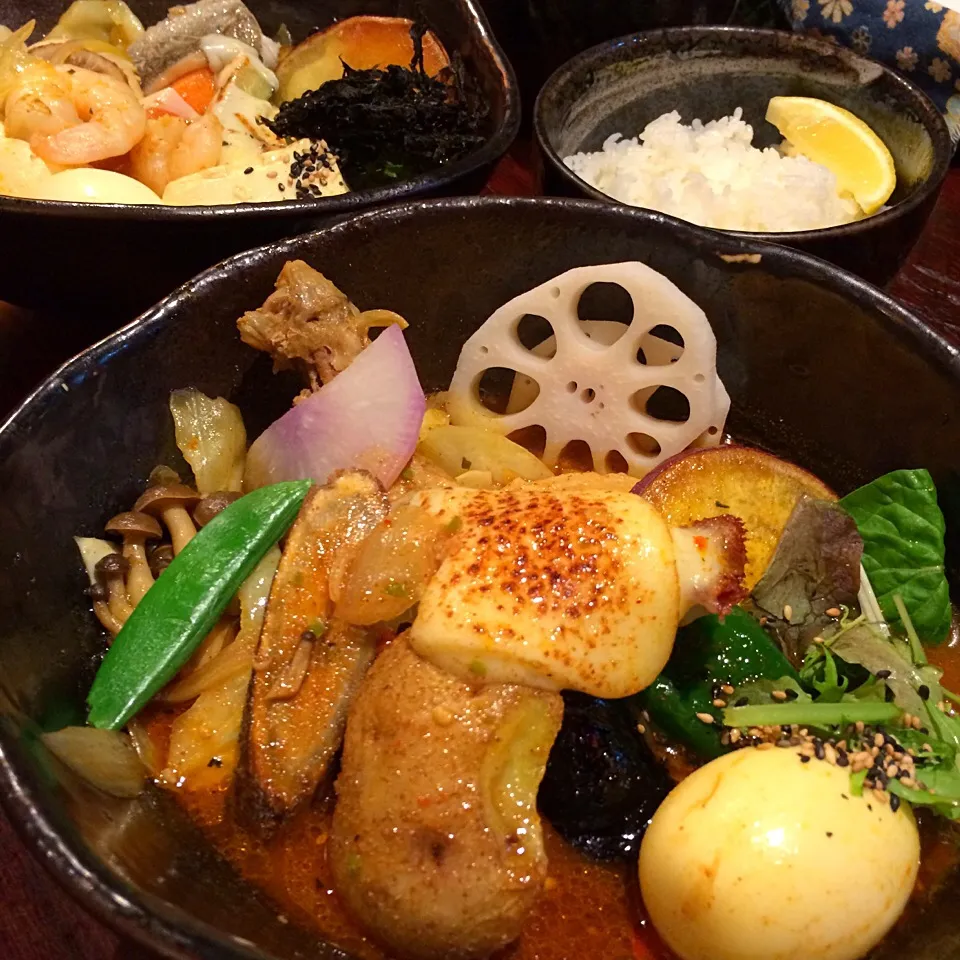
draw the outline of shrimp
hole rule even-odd
[[[27,76],[9,92],[5,101],[4,118],[7,135],[28,141],[34,152],[48,163],[64,166],[81,166],[128,153],[143,135],[147,116],[136,94],[125,82],[83,68],[63,65],[44,72]]]
[[[213,114],[208,113],[192,121],[170,115],[152,118],[147,121],[145,134],[132,150],[130,156],[130,174],[161,196],[168,183],[179,178],[217,165],[220,159],[223,131],[222,124]]]
[[[25,76],[10,92],[6,99],[3,119],[7,137],[29,142],[34,136],[45,137],[53,136],[68,128],[79,125],[81,121],[73,102],[70,85],[52,70]]]

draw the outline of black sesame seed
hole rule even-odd
[[[836,765],[839,767],[847,767],[849,764],[849,759],[847,753],[843,749],[837,748],[837,756]]]
[[[826,834],[827,838],[832,838],[833,834],[834,833],[830,831],[826,831]]]
[[[884,680],[888,679],[891,675],[891,671],[886,669],[877,671],[876,676],[879,679]]]
[[[825,750],[823,742],[818,737],[813,739],[815,754],[818,760],[823,760],[825,757]]]
[[[282,182],[278,184],[278,189],[281,193],[285,191],[285,186]]]
[[[252,173],[254,168],[252,166],[245,168],[244,173],[246,175],[248,175]]]
[[[925,701],[929,699],[930,695],[930,690],[928,686],[924,684],[919,687],[917,691],[921,699]]]
[[[895,794],[891,794],[890,799],[890,805],[892,812],[896,813],[900,806],[900,798]]]
[[[811,759],[812,758],[806,755],[801,755],[800,758],[801,763],[809,763]]]

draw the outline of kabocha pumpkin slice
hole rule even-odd
[[[816,477],[793,464],[758,450],[737,446],[722,446],[685,453],[666,461],[637,484],[633,492],[641,494],[661,511],[670,526],[685,526],[702,519],[730,514],[741,519],[746,529],[746,588],[751,590],[765,570],[797,500],[804,494],[820,499],[835,500],[837,495]]]
[[[410,33],[412,22],[405,18],[372,16],[357,16],[341,21],[306,39],[281,59],[276,71],[279,82],[279,102],[294,99],[326,82],[343,76],[345,63],[355,70],[382,68],[393,64],[408,67],[415,53]],[[434,76],[450,64],[448,55],[435,35],[428,31],[423,38],[424,69],[429,76]]]
[[[349,705],[375,653],[376,634],[364,628],[348,625],[334,616],[331,592],[333,569],[387,514],[387,499],[380,484],[369,474],[357,471],[342,474],[328,485],[312,489],[288,537],[268,601],[266,617],[257,648],[241,740],[241,760],[236,781],[237,809],[247,824],[267,833],[312,796],[326,777],[331,762],[340,745]]]

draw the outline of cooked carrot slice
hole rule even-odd
[[[215,91],[214,74],[209,68],[204,67],[185,74],[176,80],[171,86],[191,107],[199,113],[203,114],[213,99]]]

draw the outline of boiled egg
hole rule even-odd
[[[851,793],[849,771],[813,758],[804,762],[795,748],[744,748],[705,765],[681,782],[657,811],[644,837],[638,862],[641,890],[648,913],[659,934],[682,960],[858,960],[878,943],[899,917],[913,889],[919,865],[919,838],[912,812],[904,805],[896,811],[869,792],[858,798]]]
[[[34,195],[38,199],[62,201],[114,204],[158,204],[162,201],[152,190],[133,178],[111,171],[95,168],[74,168],[55,174],[45,181]]]
[[[0,194],[11,196],[29,198],[37,197],[51,178],[51,174],[45,163],[35,155],[28,144],[24,141],[0,136]]]

